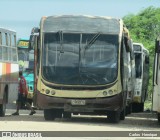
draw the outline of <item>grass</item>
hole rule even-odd
[[[152,100],[146,100],[144,104],[144,111],[151,111],[152,109]]]

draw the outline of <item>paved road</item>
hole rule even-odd
[[[124,121],[121,121],[117,124],[110,123],[106,121],[106,117],[104,116],[89,116],[85,115],[81,116],[74,116],[73,115],[71,119],[57,119],[54,121],[45,121],[43,115],[43,111],[37,109],[37,113],[32,116],[28,115],[31,112],[28,110],[20,110],[20,115],[18,116],[11,116],[11,114],[16,110],[10,109],[8,109],[5,117],[1,117],[0,120],[0,131],[52,131],[155,131],[159,130],[160,132],[160,126],[157,121],[156,116],[156,114],[150,113],[133,113],[130,115],[128,115]],[[96,139],[100,139],[98,138],[93,138]],[[79,139],[81,138],[77,138],[75,139]],[[124,138],[122,139],[126,139],[128,138]],[[85,138],[88,139],[90,138]]]

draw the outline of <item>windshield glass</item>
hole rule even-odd
[[[136,78],[141,78],[142,72],[142,53],[135,53],[135,64],[136,74]]]
[[[30,50],[29,53],[29,61],[33,61],[34,59],[34,50]]]
[[[118,39],[118,35],[108,35],[97,33],[98,34],[72,33],[64,33],[60,31],[56,33],[44,33],[43,57],[42,59],[43,75],[46,80],[57,84],[74,85],[101,85],[113,82],[117,76],[117,61]]]
[[[28,49],[24,48],[20,48],[22,49],[18,48],[18,60],[21,61],[19,60],[24,61],[28,61]]]

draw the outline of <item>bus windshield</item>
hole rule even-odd
[[[135,66],[136,74],[136,78],[141,78],[142,72],[142,53],[135,53]]]
[[[117,77],[117,65],[118,39],[118,35],[110,35],[95,33],[91,34],[83,33],[64,33],[60,31],[56,33],[44,33],[43,52],[42,64],[43,68],[43,75],[46,80],[56,84],[75,85],[102,85],[110,83],[114,81]]]
[[[18,50],[18,56],[19,60],[26,61],[28,60],[28,49],[24,48],[26,49],[22,49]]]
[[[21,60],[22,61],[27,61],[28,59],[28,50],[29,40],[24,40],[20,39],[20,41],[19,39],[17,45],[18,49],[18,53],[19,61]]]

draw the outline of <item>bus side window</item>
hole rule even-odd
[[[6,38],[5,33],[2,33],[2,45],[5,46],[6,46]]]
[[[3,46],[3,50],[2,48],[3,54],[3,59],[4,61],[8,61],[8,49],[7,45],[8,45],[7,41],[8,41],[7,37],[7,33],[3,33],[2,36],[3,41],[2,39]]]
[[[11,34],[8,34],[8,49],[9,61],[11,61]]]
[[[16,50],[16,36],[15,35],[11,35],[11,42],[10,40],[11,44],[11,49],[12,47],[11,52],[11,59],[13,62],[17,62],[17,58],[18,58]]]
[[[12,60],[13,62],[17,62],[17,54],[16,56],[17,52],[16,54],[16,48],[12,48]]]
[[[16,39],[15,35],[11,35],[11,45],[12,47],[16,47]]]

